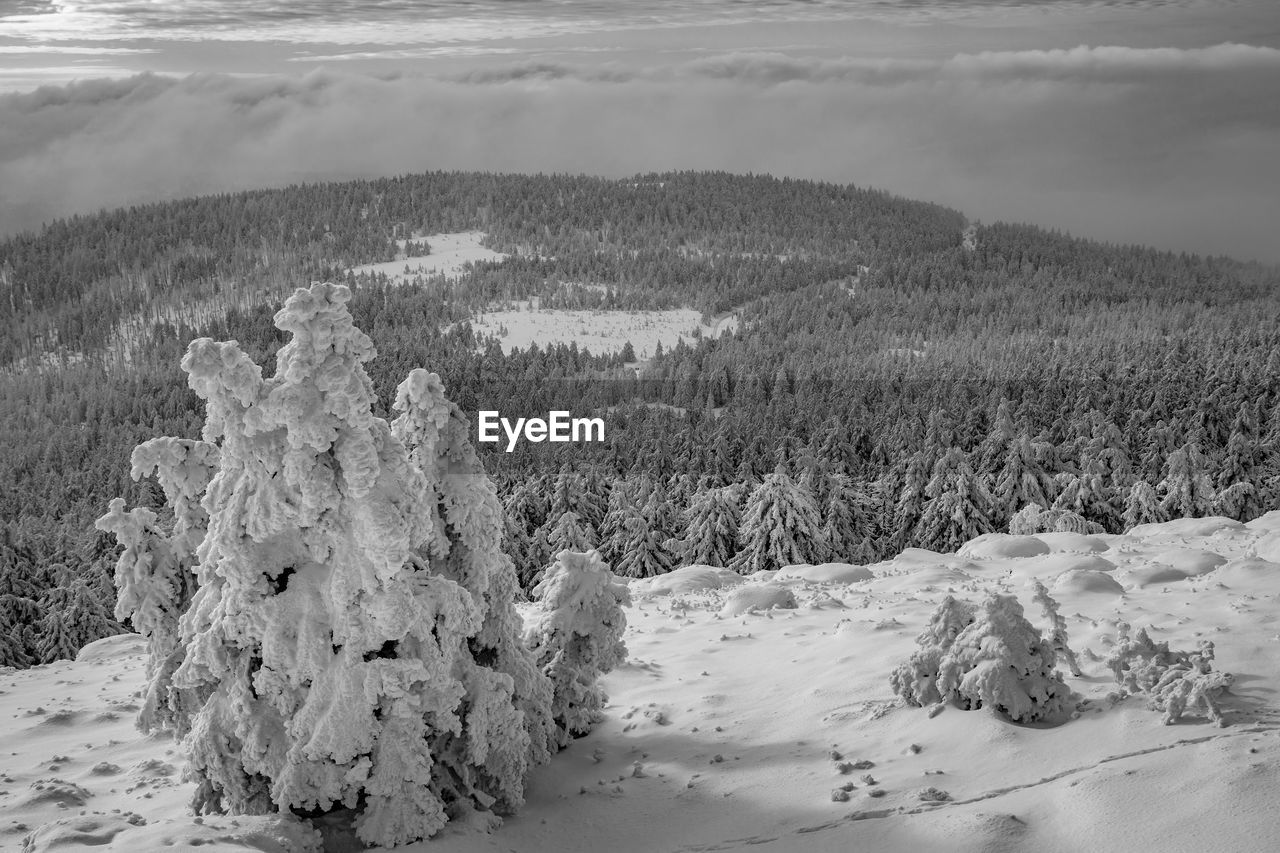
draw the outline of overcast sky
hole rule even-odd
[[[0,0],[0,113],[0,232],[33,227],[52,216],[193,193],[442,168],[583,172],[607,175],[685,168],[751,171],[856,183],[951,205],[978,219],[1030,221],[1098,239],[1280,261],[1280,0],[776,0],[480,0],[466,3],[399,0]]]

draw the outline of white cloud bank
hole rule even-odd
[[[728,55],[664,68],[519,64],[449,80],[405,76],[381,78],[319,72],[299,78],[241,78],[201,74],[179,80],[152,76],[80,83],[0,99],[0,232],[29,227],[53,216],[158,198],[294,182],[447,168],[626,175],[647,170],[715,168],[854,182],[953,205],[984,220],[1024,220],[1104,239],[1280,261],[1274,234],[1280,211],[1280,49],[1227,44],[1197,49],[1103,47],[958,55],[943,61],[804,60],[769,54]]]

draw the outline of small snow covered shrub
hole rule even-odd
[[[899,666],[891,676],[891,687],[909,704],[920,706],[948,700],[968,709],[988,707],[1016,722],[1032,722],[1060,717],[1072,707],[1073,696],[1054,667],[1055,655],[1051,642],[1041,637],[1024,617],[1022,608],[1014,596],[993,594],[979,607],[947,596],[935,612],[928,627],[918,638],[919,647],[907,663]]]
[[[1202,639],[1196,652],[1170,650],[1167,642],[1154,643],[1144,628],[1131,637],[1131,626],[1121,621],[1118,626],[1118,640],[1106,663],[1113,673],[1117,683],[1130,693],[1145,693],[1152,710],[1163,712],[1165,725],[1176,723],[1191,708],[1200,707],[1210,721],[1224,727],[1226,723],[1216,699],[1234,682],[1231,674],[1212,670],[1214,643]]]
[[[1051,597],[1047,589],[1039,579],[1035,579],[1033,585],[1034,593],[1033,600],[1041,606],[1043,612],[1051,627],[1050,642],[1055,653],[1062,656],[1067,663],[1071,674],[1076,677],[1082,676],[1076,655],[1069,645],[1066,621],[1060,614],[1058,602]]]
[[[931,616],[929,624],[917,638],[918,648],[907,662],[896,667],[889,680],[894,692],[910,705],[921,706],[940,702],[943,698],[937,687],[937,679],[943,657],[947,654],[957,636],[974,621],[975,610],[973,604],[947,595]]]
[[[981,605],[974,621],[957,636],[940,663],[937,688],[942,695],[969,708],[990,707],[1016,722],[1032,722],[1059,717],[1072,708],[1073,695],[1055,668],[1056,657],[1051,643],[1040,636],[1024,616],[1022,607],[1014,596],[992,593]]]
[[[556,747],[551,684],[523,644],[513,564],[501,551],[503,508],[470,443],[468,419],[445,396],[437,375],[415,369],[397,390],[393,424],[372,415],[373,386],[362,365],[375,355],[371,340],[352,325],[346,286],[320,284],[296,291],[274,321],[293,337],[277,354],[275,375],[269,378],[234,342],[193,341],[182,362],[191,388],[207,402],[203,442],[184,444],[167,439],[135,454],[134,466],[158,471],[178,520],[167,537],[144,509],[127,514],[118,502],[99,523],[129,545],[119,569],[122,607],[165,657],[150,664],[163,672],[168,714],[156,713],[156,722],[182,735],[198,813],[256,814],[354,809],[357,837],[371,845],[395,846],[432,836],[451,818],[471,812],[506,814],[522,804],[526,772]],[[174,611],[182,606],[192,569],[196,580],[172,639]]]
[[[537,604],[525,624],[525,644],[531,651],[539,668],[553,683],[552,716],[555,721],[559,745],[564,746],[574,737],[587,734],[598,720],[605,696],[597,680],[625,659],[626,647],[622,639],[626,624],[624,606],[631,602],[628,587],[616,578],[594,550],[583,553],[562,550],[533,591]]]

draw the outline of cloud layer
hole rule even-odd
[[[941,61],[805,60],[770,54],[733,54],[663,68],[514,64],[450,79],[402,76],[380,78],[323,72],[297,77],[250,79],[208,74],[175,79],[149,75],[52,87],[0,99],[0,231],[31,227],[52,216],[159,198],[294,182],[447,168],[579,172],[621,176],[649,170],[708,168],[772,173],[870,185],[955,206],[979,218],[1032,221],[1098,238],[1280,261],[1273,224],[1280,220],[1280,50],[1226,44],[1198,49],[1104,47],[966,54]]]
[[[216,40],[398,45],[536,37],[559,34],[725,23],[863,18],[932,20],[1014,10],[1076,10],[1103,7],[1183,7],[1222,0],[966,0],[962,3],[921,0],[777,0],[755,3],[724,0],[521,0],[289,0],[19,0],[0,0],[0,36],[30,39],[123,39]]]

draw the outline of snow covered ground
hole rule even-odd
[[[652,355],[659,341],[665,347],[674,346],[680,338],[691,341],[693,329],[700,329],[703,335],[715,336],[737,328],[737,315],[729,314],[717,318],[709,324],[701,323],[699,312],[689,309],[657,311],[613,311],[538,309],[534,303],[526,303],[514,309],[483,312],[471,322],[476,331],[500,337],[504,351],[538,345],[574,342],[596,354],[619,351],[629,340],[640,359]],[[455,279],[462,275],[468,262],[500,261],[508,257],[482,246],[485,233],[478,231],[426,235],[418,239],[427,241],[431,251],[429,255],[407,257],[394,261],[352,267],[352,273],[385,274],[393,284],[404,284],[417,277],[440,276]]]
[[[449,827],[435,840],[401,849],[424,853],[768,850],[773,851],[1187,851],[1280,849],[1280,696],[1280,511],[1245,525],[1221,519],[1191,519],[1137,528],[1123,536],[982,536],[951,556],[913,549],[872,567],[802,567],[746,581],[721,570],[694,567],[632,586],[627,663],[605,678],[612,701],[599,728],[534,773],[526,808],[491,834],[470,826]],[[174,743],[132,728],[144,667],[142,640],[124,635],[87,646],[79,660],[0,674],[0,850],[18,850],[34,829],[29,851],[177,849],[287,851],[306,849],[302,827],[266,818],[191,818]],[[1087,702],[1078,718],[1056,728],[1013,725],[988,713],[947,707],[937,716],[895,703],[888,680],[943,595],[980,599],[989,589],[1017,593],[1033,623],[1044,626],[1028,585],[1042,578],[1060,603],[1085,675],[1066,680]],[[1217,644],[1216,667],[1234,673],[1236,683],[1221,701],[1230,725],[1221,729],[1195,716],[1169,727],[1137,697],[1109,702],[1117,687],[1102,663],[1120,620],[1151,628],[1153,639],[1187,650],[1206,637]],[[833,791],[851,782],[847,801],[833,800]],[[330,837],[328,850],[347,850],[341,838]]]
[[[527,306],[516,310],[488,311],[471,321],[475,332],[499,336],[505,353],[517,348],[526,348],[535,343],[541,345],[576,342],[579,348],[585,348],[596,354],[619,351],[630,341],[637,356],[642,359],[652,356],[659,342],[667,349],[676,345],[681,338],[692,342],[694,329],[699,329],[704,336],[714,337],[737,328],[737,315],[725,315],[708,324],[701,323],[700,313],[689,308],[657,311],[585,310],[541,309]]]
[[[452,279],[461,276],[467,263],[482,261],[500,261],[508,256],[483,247],[482,242],[486,235],[478,231],[434,234],[414,239],[425,240],[430,248],[430,255],[410,256],[394,261],[362,265],[352,268],[353,273],[385,274],[393,284],[403,284],[417,277],[442,276]],[[406,241],[401,241],[402,249]]]

